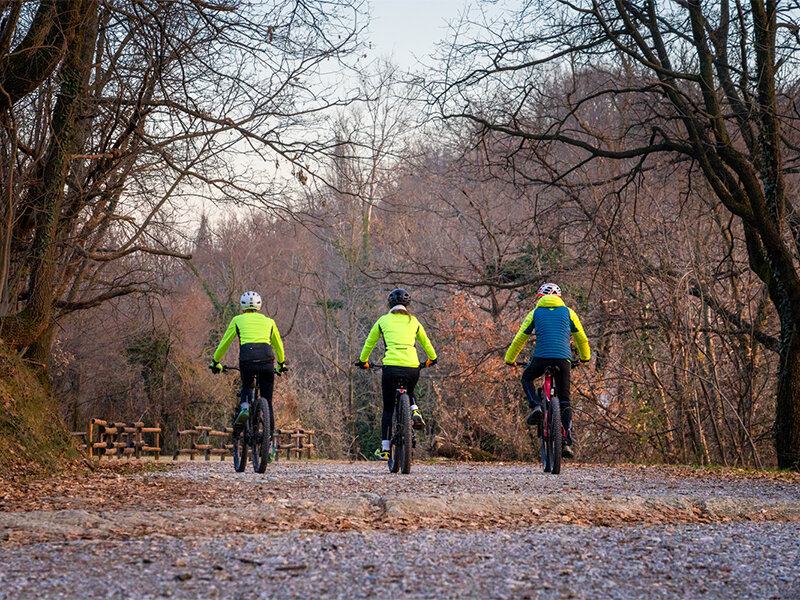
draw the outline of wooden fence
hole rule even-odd
[[[206,461],[210,460],[211,456],[219,455],[222,462],[227,454],[232,454],[233,445],[226,442],[233,432],[233,428],[227,427],[222,430],[214,430],[213,428],[205,426],[196,426],[192,429],[184,430],[178,432],[178,444],[180,445],[182,439],[189,439],[189,448],[176,448],[173,455],[173,460],[177,460],[178,456],[187,454],[190,456],[190,460],[194,460],[196,455],[203,453]],[[219,440],[218,445],[214,446],[211,442],[215,438]]]
[[[106,421],[101,419],[94,418],[90,420],[88,431],[72,432],[72,436],[82,438],[82,443],[78,446],[87,451],[90,457],[99,457],[115,458],[130,457],[141,458],[143,454],[152,454],[157,460],[161,453],[160,443],[162,430],[159,426],[147,427],[141,422],[135,422],[131,423]]]
[[[87,451],[90,457],[107,458],[116,458],[129,457],[139,458],[150,453],[157,461],[163,452],[161,447],[162,431],[159,425],[148,427],[141,422],[128,423],[108,421],[94,418],[90,420],[88,431],[75,431],[71,435],[82,440],[77,446]],[[218,430],[211,427],[198,425],[190,429],[179,431],[177,446],[173,453],[173,461],[182,455],[189,455],[191,461],[197,456],[203,456],[207,462],[213,456],[219,456],[222,462],[228,455],[232,454],[233,446],[231,442],[232,428],[226,427]],[[286,460],[312,458],[314,446],[313,440],[314,430],[294,429],[275,429],[276,459],[286,452]],[[181,448],[182,443],[189,446]]]
[[[308,459],[311,459],[314,447],[313,440],[314,430],[306,430],[300,429],[292,430],[276,429],[274,433],[274,437],[276,453],[276,459],[280,456],[282,451],[286,450],[286,459],[290,460],[293,454],[298,460],[303,458],[303,454],[306,453]]]

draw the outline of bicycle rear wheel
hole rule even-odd
[[[557,396],[553,396],[550,400],[550,406],[549,449],[551,474],[559,474],[561,467],[561,460],[563,437],[563,433],[560,406],[560,402]]]
[[[411,463],[411,429],[410,400],[407,393],[403,393],[397,397],[393,419],[393,433],[391,437],[391,442],[389,468],[392,473],[396,473],[400,471],[405,474],[410,473]]]
[[[402,442],[400,439],[400,428],[398,423],[394,423],[394,431],[391,437],[391,444],[389,454],[388,466],[391,473],[396,473],[400,470],[401,462],[401,456]]]
[[[237,472],[243,472],[245,469],[247,461],[247,449],[248,451],[246,424],[245,427],[241,427],[233,437],[233,458],[235,470]]]
[[[401,473],[405,474],[409,474],[411,469],[412,455],[412,426],[410,404],[410,399],[407,393],[400,395],[398,406],[400,417],[399,421],[402,443],[401,449],[400,466]]]
[[[255,414],[252,421],[253,425],[252,435],[253,451],[253,466],[256,473],[264,473],[267,467],[272,441],[272,437],[270,427],[270,412],[269,405],[265,398],[259,398],[255,406]]]
[[[543,411],[543,421],[541,425],[541,454],[543,471],[548,474],[551,470],[551,458],[549,446],[550,446],[549,421],[549,408],[545,407]]]

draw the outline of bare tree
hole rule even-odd
[[[632,173],[643,176],[658,156],[666,156],[692,176],[700,176],[718,203],[739,223],[744,233],[750,268],[764,284],[780,322],[775,441],[779,466],[797,468],[800,463],[800,275],[797,264],[800,247],[800,218],[787,190],[799,161],[796,112],[798,40],[797,12],[787,3],[759,0],[732,4],[726,0],[712,6],[699,0],[659,7],[654,0],[589,0],[576,2],[531,0],[507,20],[484,25],[478,34],[465,25],[430,90],[445,119],[468,119],[482,130],[517,140],[517,151],[538,157],[551,170],[550,182],[560,183],[597,160],[623,161]],[[596,116],[606,113],[608,107],[626,120],[626,128],[609,130]],[[572,149],[570,160],[551,160],[560,145]],[[586,85],[585,73],[592,73],[593,85]]]
[[[117,296],[153,289],[154,280],[134,262],[138,254],[187,259],[181,229],[201,199],[256,204],[271,211],[291,211],[283,172],[306,166],[311,157],[332,147],[322,127],[306,128],[356,97],[324,70],[329,63],[347,69],[355,63],[362,0],[268,0],[260,3],[132,0],[112,3],[93,1],[43,2],[36,6],[5,3],[0,60],[2,161],[5,201],[2,206],[0,334],[6,342],[43,362],[49,353],[56,321],[72,311],[90,308]]]

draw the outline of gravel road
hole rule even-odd
[[[659,467],[610,467],[570,465],[559,478],[543,474],[533,465],[418,464],[410,476],[391,476],[377,463],[313,463],[273,464],[265,476],[233,473],[230,463],[182,463],[166,471],[103,472],[0,492],[0,598],[312,598],[726,598],[800,599],[800,477]]]
[[[800,524],[753,523],[612,528],[572,526],[547,526],[509,530],[455,532],[442,530],[324,533],[310,532],[182,538],[151,536],[125,541],[79,541],[0,549],[0,598],[399,598],[581,598],[654,599],[658,598],[783,599],[800,598]]]

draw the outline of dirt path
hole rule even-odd
[[[569,466],[560,477],[546,475],[533,465],[418,464],[410,476],[391,476],[377,463],[277,463],[264,475],[233,473],[230,463],[182,463],[163,471],[131,469],[126,473],[108,471],[31,483],[0,492],[0,597],[84,597],[102,590],[102,597],[341,597],[410,596],[415,597],[608,598],[800,598],[800,477],[676,468]]]

